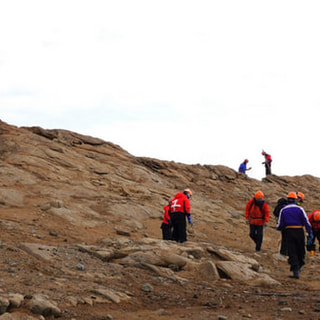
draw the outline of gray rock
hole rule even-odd
[[[18,308],[21,307],[22,304],[24,300],[24,296],[20,294],[9,294],[8,297],[10,303],[10,307],[14,308]]]
[[[106,288],[97,288],[92,291],[93,293],[102,295],[102,296],[107,298],[109,300],[117,304],[123,301],[127,301],[130,300],[130,297],[126,294]]]
[[[76,269],[80,271],[84,271],[85,269],[84,265],[80,263],[78,265],[77,263]]]
[[[220,276],[217,268],[214,263],[210,261],[207,261],[200,264],[198,269],[199,275],[202,279],[208,281],[212,281],[220,279]]]
[[[148,292],[152,292],[153,290],[153,286],[147,283],[143,285],[141,289],[143,290],[141,291]]]
[[[4,314],[0,316],[0,320],[37,320],[41,319],[45,320],[46,319],[41,316],[41,318],[37,317],[30,316],[25,314],[25,313],[23,314],[18,312],[15,312],[11,313],[4,313]]]
[[[44,295],[40,294],[36,294],[32,299],[31,301],[30,310],[35,314],[37,314],[45,316],[49,316],[60,317],[62,313],[60,309],[59,309],[53,301],[50,301],[48,297]]]
[[[2,314],[6,312],[10,304],[10,303],[9,299],[4,297],[0,297],[0,314]]]

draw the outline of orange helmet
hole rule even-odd
[[[245,163],[249,163],[247,162],[250,160],[246,159],[244,161]]]
[[[304,201],[305,197],[303,193],[301,192],[297,192],[297,198],[301,200],[302,201]]]
[[[255,199],[259,200],[263,200],[264,199],[264,195],[262,191],[261,192],[260,190],[256,192],[254,196]]]
[[[288,197],[286,198],[297,199],[297,194],[294,192],[290,192],[287,196]]]
[[[313,220],[316,222],[320,222],[320,211],[318,210],[314,212],[313,216]]]
[[[192,191],[191,190],[187,188],[187,189],[184,190],[184,193],[188,193],[190,196],[191,199],[192,195]]]

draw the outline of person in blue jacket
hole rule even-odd
[[[286,238],[287,252],[289,257],[288,262],[290,265],[290,270],[294,273],[289,277],[299,279],[299,275],[302,267],[305,263],[305,238],[304,227],[308,234],[308,245],[312,240],[312,228],[304,209],[296,204],[297,200],[297,196],[296,192],[290,192],[287,197],[288,204],[280,211],[278,222],[276,228],[278,230],[285,230],[286,234]]]
[[[240,164],[238,171],[238,172],[243,173],[245,174],[246,172],[247,171],[251,169],[251,167],[249,168],[247,168],[247,164],[249,161],[250,160],[246,159]]]

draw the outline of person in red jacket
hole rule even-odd
[[[265,165],[266,172],[266,176],[271,174],[271,166],[272,160],[271,155],[267,153],[264,151],[262,151],[262,155],[264,156],[265,160],[265,161],[261,163]]]
[[[317,238],[319,245],[319,252],[320,250],[320,210],[314,210],[308,217],[308,219],[310,223],[312,228],[312,232],[313,236],[311,241],[309,241],[307,248],[309,251],[314,250],[315,250],[315,241]]]
[[[170,203],[170,207],[169,212],[173,228],[173,240],[183,243],[183,242],[187,241],[186,222],[186,216],[189,223],[192,227],[193,223],[191,219],[190,206],[190,200],[192,196],[192,193],[190,189],[186,189],[182,192],[177,193]]]
[[[161,226],[162,232],[162,239],[165,240],[173,240],[172,235],[172,226],[170,217],[169,213],[170,205],[172,198],[170,198],[168,204],[163,207],[164,211],[163,219],[162,222]]]
[[[264,199],[264,195],[262,191],[257,191],[252,199],[247,202],[245,210],[245,217],[249,222],[250,227],[250,231],[249,235],[251,239],[255,242],[256,248],[256,252],[260,251],[262,246],[263,238],[263,228],[269,220],[270,216],[270,210],[268,205]]]

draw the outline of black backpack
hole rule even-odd
[[[282,208],[288,204],[287,199],[285,198],[280,198],[277,202],[277,204],[273,212],[274,215],[277,219],[279,216],[280,212]]]

